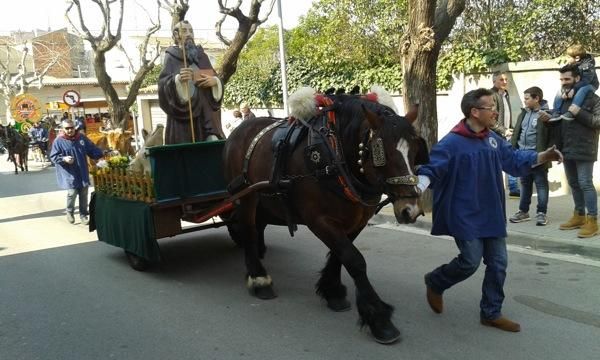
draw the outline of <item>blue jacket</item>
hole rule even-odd
[[[487,131],[476,134],[470,130],[463,119],[454,129],[432,148],[430,156],[430,163],[419,168],[418,174],[427,176],[431,181],[430,186],[433,190],[433,223],[431,233],[435,235],[449,235],[462,240],[471,240],[487,237],[506,237],[505,199],[502,170],[514,176],[523,176],[529,173],[533,164],[537,162],[537,153],[532,150],[514,150],[510,143],[492,131]]]
[[[41,127],[32,127],[29,133],[30,136],[32,141],[35,142],[47,141],[48,139],[48,133],[46,129],[44,127],[40,126]]]
[[[56,170],[58,185],[63,189],[70,189],[86,187],[90,185],[88,167],[86,159],[86,155],[94,159],[100,159],[103,155],[103,151],[92,143],[88,138],[83,135],[78,133],[71,140],[63,135],[57,137],[53,143],[50,155],[50,159],[56,166]],[[69,155],[75,158],[74,164],[68,164],[63,161],[63,157]]]

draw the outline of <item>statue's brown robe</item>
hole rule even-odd
[[[165,144],[170,144],[192,142],[189,111],[187,102],[181,103],[178,97],[175,78],[184,64],[181,49],[176,46],[171,46],[166,50],[163,68],[158,80],[159,102],[160,106],[167,115],[167,123],[165,133]],[[225,138],[221,125],[220,108],[221,100],[215,101],[210,88],[196,87],[195,95],[191,98],[195,139],[197,141],[203,141],[210,135],[215,135],[221,139]],[[206,54],[199,45],[199,56],[192,62],[201,70],[210,70],[214,71]],[[188,62],[188,68],[193,66]]]

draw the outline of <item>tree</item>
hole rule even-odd
[[[437,61],[443,44],[448,37],[458,17],[465,8],[465,0],[409,0],[408,11],[409,21],[402,46],[404,79],[403,86],[403,99],[406,110],[413,104],[419,104],[418,120],[415,124],[419,133],[427,142],[430,147],[437,142],[437,133],[438,123],[437,119],[436,80]],[[431,211],[432,195],[426,193],[423,199],[424,211]]]
[[[438,88],[449,88],[452,82],[452,75],[458,73],[468,73],[485,71],[490,67],[502,63],[556,58],[564,54],[565,50],[569,45],[577,43],[583,44],[592,53],[600,53],[600,0],[566,0],[558,2],[551,0],[490,0],[486,1],[468,0],[464,12],[458,20],[449,39],[450,46],[443,48],[438,69]]]
[[[237,70],[237,64],[240,53],[248,41],[255,33],[260,25],[264,23],[272,12],[275,0],[271,0],[264,15],[260,17],[261,8],[265,0],[251,0],[249,12],[247,16],[241,11],[242,0],[237,0],[237,4],[231,7],[227,7],[227,0],[217,0],[222,16],[216,25],[218,37],[227,47],[222,59],[216,71],[225,84]],[[228,16],[235,18],[238,24],[237,29],[232,39],[228,39],[222,32],[222,25]]]
[[[28,60],[30,48],[28,42],[18,45],[11,41],[7,41],[0,46],[3,52],[0,63],[0,92],[6,107],[6,118],[7,120],[12,118],[10,106],[11,100],[14,96],[26,93],[31,86],[35,86],[39,88],[43,87],[43,79],[52,67],[60,63],[62,54],[46,43],[33,41],[32,46],[37,46],[46,50],[44,60],[45,65],[40,71],[36,71]]]
[[[412,104],[419,103],[419,114],[416,126],[421,135],[430,146],[437,142],[436,81],[436,71],[438,58],[443,44],[448,37],[457,19],[465,8],[465,0],[408,0],[408,15],[409,21],[404,40],[402,44],[404,81],[403,86],[404,103],[406,110]]]
[[[70,10],[76,10],[81,30],[77,30],[84,39],[89,42],[94,52],[94,68],[99,85],[105,96],[111,112],[111,122],[119,128],[125,127],[129,110],[134,103],[145,76],[155,66],[155,62],[159,55],[158,50],[153,57],[148,57],[148,47],[151,36],[160,29],[160,19],[158,15],[156,22],[151,18],[152,25],[147,29],[144,39],[140,47],[140,66],[130,84],[126,100],[121,100],[111,82],[111,78],[106,69],[106,53],[118,46],[121,36],[123,17],[124,0],[90,0],[98,6],[103,19],[100,31],[96,36],[92,33],[84,21],[81,0],[70,0],[66,13],[68,21],[76,29],[69,16]],[[113,12],[115,3],[118,12],[116,27],[113,21]],[[156,0],[158,10],[161,5],[160,0]]]
[[[322,90],[332,87],[350,89],[357,85],[364,91],[374,84],[379,84],[394,92],[398,92],[401,87],[402,76],[400,64],[399,42],[406,23],[406,1],[390,0],[320,0],[315,2],[306,16],[301,19],[299,26],[284,33],[287,50],[287,65],[288,87],[292,89],[306,85]],[[240,67],[229,83],[224,101],[228,105],[237,105],[243,100],[255,106],[276,106],[282,104],[281,75],[279,66],[277,29],[274,27],[257,33],[240,55]]]

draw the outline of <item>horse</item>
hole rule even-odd
[[[29,147],[28,140],[10,125],[6,126],[0,125],[0,141],[2,141],[3,145],[8,151],[8,160],[13,162],[15,167],[15,174],[18,174],[18,168],[20,168],[22,172],[28,171],[28,155]]]
[[[399,223],[413,223],[422,213],[419,203],[418,177],[414,174],[415,164],[428,162],[426,142],[417,135],[412,123],[416,118],[416,113],[403,117],[396,114],[389,94],[379,88],[364,96],[352,95],[315,95],[314,89],[304,88],[290,96],[291,118],[312,128],[306,136],[282,158],[273,153],[274,129],[284,124],[287,120],[265,117],[243,122],[227,139],[223,152],[225,178],[230,192],[235,193],[246,187],[266,181],[272,182],[272,188],[248,194],[240,199],[234,211],[238,235],[244,234],[243,244],[247,271],[246,284],[252,295],[264,300],[276,297],[271,277],[260,261],[261,251],[260,238],[267,224],[288,225],[293,236],[294,224],[305,224],[330,250],[316,286],[316,293],[325,300],[328,307],[335,311],[348,311],[352,305],[346,300],[346,288],[340,280],[342,264],[356,283],[356,303],[361,325],[368,327],[377,342],[386,344],[396,342],[400,337],[400,332],[391,321],[393,307],[381,300],[367,277],[365,259],[353,243],[375,212],[384,193],[393,204],[395,216]],[[285,174],[277,176],[273,170],[278,162],[285,164]],[[333,159],[315,170],[312,164],[327,158],[329,153]],[[319,144],[314,142],[315,134],[323,134],[324,143]],[[273,196],[283,192],[283,198]]]

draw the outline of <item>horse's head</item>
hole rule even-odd
[[[395,217],[399,223],[413,223],[423,212],[419,203],[418,178],[415,171],[415,166],[427,162],[428,152],[425,141],[417,135],[412,123],[416,118],[416,116],[403,117],[396,114],[392,108],[377,102],[372,101],[367,98],[361,104],[364,119],[361,125],[359,143],[355,151],[359,153],[357,163],[359,173],[363,175],[367,182],[375,186],[389,198],[393,205]]]

